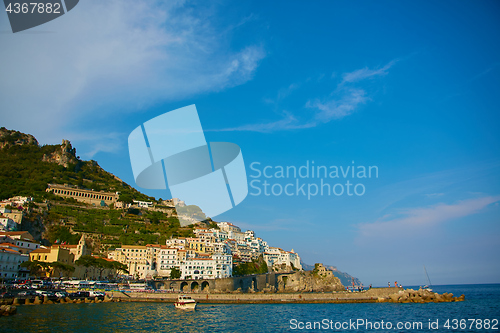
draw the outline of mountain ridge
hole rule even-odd
[[[155,198],[145,195],[123,181],[118,177],[100,167],[95,160],[85,161],[76,155],[76,148],[72,147],[70,140],[64,140],[58,145],[40,145],[34,136],[1,127],[0,132],[0,200],[15,196],[15,195],[32,196],[39,200],[54,197],[45,192],[48,183],[67,184],[98,191],[103,190],[110,192],[120,192],[122,201],[130,202],[134,200],[155,200]]]

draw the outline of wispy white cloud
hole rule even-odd
[[[470,90],[470,85],[476,81],[482,79],[486,76],[490,75],[496,71],[500,66],[500,62],[495,62],[487,68],[471,78],[468,79],[453,86],[453,91],[448,94],[441,99],[440,102],[443,103],[462,95],[465,89],[468,93]]]
[[[362,89],[356,89],[348,89],[341,94],[342,96],[338,99],[331,99],[321,102],[320,100],[308,101],[305,106],[309,108],[314,108],[318,110],[315,116],[315,121],[326,123],[332,120],[344,118],[354,112],[361,104],[365,104],[369,99],[366,95],[366,91]]]
[[[211,130],[206,131],[249,131],[266,133],[267,132],[273,132],[278,130],[291,129],[300,129],[314,127],[316,124],[313,122],[305,123],[301,123],[291,114],[285,111],[285,117],[277,121],[265,123],[257,124],[251,124],[243,125],[238,127],[230,128],[226,128]]]
[[[230,31],[219,24],[212,24],[217,18],[217,11],[210,5],[200,4],[195,11],[190,3],[183,1],[154,1],[111,0],[107,1],[81,1],[75,9],[58,19],[31,30],[15,34],[1,34],[0,63],[0,107],[2,114],[2,125],[35,134],[42,143],[51,137],[61,137],[64,131],[73,126],[77,136],[79,120],[97,117],[102,121],[109,122],[125,113],[140,111],[164,101],[177,100],[197,94],[221,90],[241,84],[251,79],[266,52],[261,45],[249,43],[238,49],[230,48]],[[0,30],[8,30],[7,22],[0,22]],[[48,30],[52,33],[35,33]],[[246,24],[248,18],[238,24]]]
[[[475,76],[471,79],[470,78],[470,82],[472,82],[484,76],[497,69],[500,65],[500,63],[496,62],[497,63],[494,63],[488,68]]]
[[[280,89],[279,88],[278,92],[275,97],[271,98],[268,97],[264,98],[264,102],[270,104],[274,104],[279,105],[279,102],[283,100],[292,94],[292,92],[300,88],[301,84],[297,83],[293,83],[288,86]]]
[[[367,67],[360,69],[354,71],[349,73],[342,74],[343,79],[341,85],[348,83],[358,82],[365,79],[372,78],[378,76],[384,76],[388,74],[388,70],[399,60],[393,60],[389,62],[389,63],[382,67],[377,69],[371,69]]]
[[[317,123],[324,123],[343,118],[352,114],[363,104],[370,101],[366,90],[361,83],[364,80],[387,75],[389,69],[399,60],[392,60],[383,67],[375,69],[371,69],[367,67],[350,72],[342,74],[342,81],[338,84],[336,89],[327,97],[322,99],[310,100],[306,103],[306,107],[316,109],[315,119]]]
[[[427,204],[431,200],[439,200],[446,192],[446,198],[450,200],[457,200],[462,199],[464,195],[479,197],[485,195],[482,193],[472,193],[468,190],[473,182],[492,182],[494,178],[500,171],[500,160],[496,159],[490,161],[467,164],[455,168],[442,170],[420,175],[416,177],[389,184],[376,189],[376,195],[379,199],[372,202],[373,206],[366,208],[380,214],[384,214],[388,211],[399,207],[403,207],[405,202],[419,202]],[[420,202],[425,197],[427,198]]]
[[[444,193],[430,193],[425,195],[429,198],[435,198],[440,197],[444,195]]]
[[[487,206],[500,200],[500,196],[488,196],[484,197],[464,200],[451,204],[442,203],[431,206],[414,208],[398,210],[397,214],[389,214],[372,223],[365,223],[357,225],[359,234],[362,238],[379,238],[377,239],[403,236],[407,236],[416,232],[429,232],[430,228],[441,223],[477,213]]]
[[[342,80],[337,85],[334,91],[326,97],[309,100],[305,103],[305,107],[315,111],[313,115],[308,119],[300,120],[289,112],[285,113],[285,117],[279,120],[275,121],[246,125],[229,128],[218,129],[212,131],[243,131],[270,132],[286,130],[292,130],[316,127],[320,124],[343,118],[352,114],[362,105],[371,100],[361,81],[387,75],[389,69],[399,60],[393,60],[381,68],[371,69],[367,67],[350,72],[342,74]],[[295,83],[287,87],[279,90],[276,99],[266,99],[265,102],[277,104],[301,86]],[[334,78],[338,75],[331,75]]]
[[[89,133],[80,133],[80,135],[72,133],[71,137],[79,142],[86,143],[86,146],[91,148],[89,150],[85,151],[81,154],[84,159],[89,159],[93,158],[96,154],[100,152],[111,153],[115,153],[123,148],[123,142],[126,141],[127,135],[126,133],[113,132],[109,133],[97,133],[94,135],[89,135]]]

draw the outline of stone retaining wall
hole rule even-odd
[[[343,292],[341,293],[219,293],[215,294],[209,293],[191,293],[188,295],[200,303],[356,303],[377,302],[379,297],[370,296],[363,293],[351,293]],[[180,294],[176,293],[128,293],[114,292],[109,294],[115,299],[119,299],[123,301],[140,302],[175,302]]]
[[[445,302],[452,302],[463,301],[466,296],[455,297],[451,294],[445,293],[441,295],[434,293],[420,290],[416,291],[411,289],[405,290],[402,288],[372,288],[372,289],[360,292],[344,292],[304,293],[243,293],[239,292],[225,293],[189,293],[189,295],[199,303],[372,303],[383,302],[406,303]],[[140,302],[175,302],[180,293],[143,293],[139,292],[131,293],[114,292],[108,294],[114,299],[123,301]]]

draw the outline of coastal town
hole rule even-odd
[[[233,277],[233,266],[251,262],[262,258],[270,271],[293,271],[302,269],[300,257],[294,250],[287,251],[280,248],[269,246],[265,240],[256,236],[255,232],[250,230],[243,231],[237,226],[229,222],[215,222],[215,227],[197,226],[193,227],[194,237],[172,237],[166,240],[165,244],[123,245],[107,252],[107,257],[98,257],[110,261],[119,262],[127,267],[126,272],[107,269],[99,271],[99,276],[95,276],[98,271],[78,266],[79,260],[82,256],[93,256],[92,252],[86,244],[86,237],[84,233],[77,244],[65,244],[57,243],[50,246],[45,246],[36,241],[28,231],[18,231],[26,205],[34,198],[17,196],[0,202],[0,254],[0,275],[4,279],[30,278],[30,271],[21,264],[27,261],[50,263],[58,262],[75,266],[75,271],[56,269],[45,272],[48,277],[70,277],[80,279],[111,279],[117,277],[140,280],[147,280],[168,278],[187,279],[210,279]],[[93,205],[92,200],[103,201],[105,205],[116,203],[117,196],[95,194],[95,199],[89,196],[83,196],[83,201]],[[117,206],[121,207],[134,205],[144,210],[153,209],[153,203],[138,201],[128,205],[121,203]],[[71,191],[67,188],[63,195],[81,196],[86,191]]]
[[[141,0],[101,1],[65,0],[23,1],[3,0],[0,25],[0,332],[203,332],[242,333],[265,332],[486,332],[500,329],[500,53],[500,0],[376,1],[257,1]]]
[[[3,198],[0,205],[0,315],[14,314],[18,304],[93,303],[117,301],[160,302],[182,303],[187,292],[195,303],[360,303],[391,302],[401,303],[448,302],[462,301],[465,296],[456,297],[447,293],[441,295],[426,288],[404,290],[400,285],[378,288],[364,287],[358,279],[331,266],[321,264],[307,265],[293,249],[274,247],[251,230],[244,230],[228,221],[217,222],[205,215],[199,207],[187,204],[178,198],[158,199],[145,195],[103,169],[94,161],[81,161],[69,141],[65,140],[59,145],[40,147],[34,137],[17,132],[0,129],[0,133],[6,138],[0,148],[7,151],[7,165],[15,163],[24,165],[14,176],[26,180],[25,184],[14,181],[12,177],[4,177]]]

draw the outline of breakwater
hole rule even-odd
[[[60,304],[69,304],[73,303],[77,304],[86,303],[95,303],[112,302],[121,301],[120,298],[114,299],[107,294],[102,300],[96,297],[90,298],[75,298],[73,299],[69,297],[61,298],[49,298],[48,296],[38,297],[40,296],[30,297],[17,297],[2,299],[0,307],[0,316],[7,316],[15,314],[19,305],[37,305]]]
[[[430,291],[396,288],[373,288],[360,292],[343,292],[301,293],[243,293],[239,292],[225,293],[189,293],[189,295],[199,303],[240,303],[244,304],[265,303],[370,303],[393,302],[401,303],[452,302],[463,301],[466,296],[455,297],[451,294],[447,293],[441,294],[429,292]],[[129,293],[119,292],[108,292],[112,299],[128,302],[175,302],[181,293],[157,293],[133,292]]]
[[[439,294],[426,290],[419,290],[396,288],[373,288],[359,292],[348,292],[342,291],[314,293],[242,293],[237,291],[230,293],[189,293],[189,295],[199,303],[244,304],[295,304],[318,303],[336,303],[340,304],[351,303],[381,303],[385,302],[400,303],[426,303],[457,302],[465,300],[465,296],[455,297],[450,293]],[[133,292],[109,291],[102,300],[98,298],[81,298],[73,299],[69,297],[54,299],[48,297],[20,298],[4,299],[0,308],[0,316],[8,316],[16,313],[17,307],[22,304],[27,305],[38,305],[74,303],[129,302],[164,302],[171,303],[175,302],[181,293],[151,292]]]

